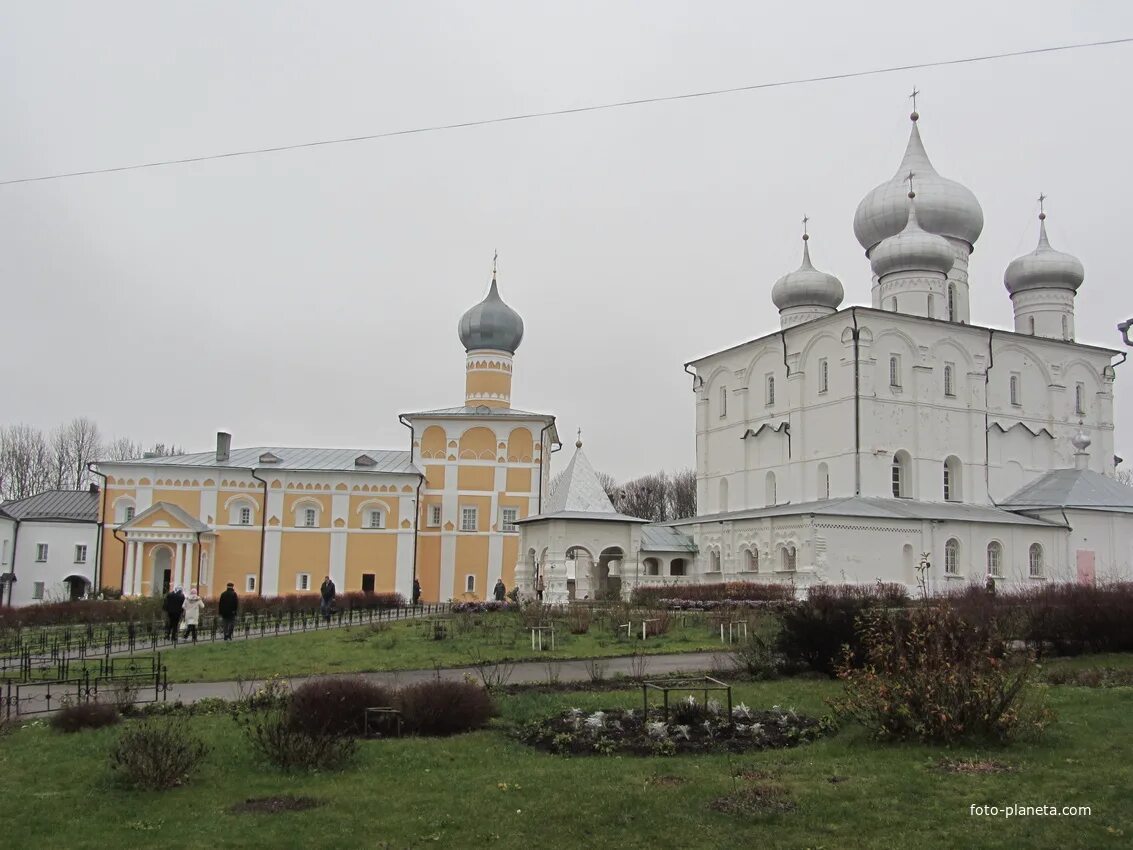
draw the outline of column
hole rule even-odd
[[[144,567],[144,543],[140,541],[135,544],[135,556],[132,569],[132,588],[131,595],[136,596],[141,596],[142,580],[142,574]]]
[[[138,544],[134,541],[128,541],[127,546],[127,555],[125,563],[125,573],[122,580],[122,589],[123,595],[128,596],[133,594],[135,562],[136,560],[136,552]]]
[[[194,542],[186,542],[184,545],[185,548],[183,566],[183,581],[182,585],[186,590],[187,594],[189,586],[195,586],[194,563]]]
[[[185,587],[184,574],[184,543],[177,543],[176,545],[172,579],[174,585],[177,586]]]

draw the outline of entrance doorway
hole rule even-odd
[[[169,593],[172,588],[173,577],[172,560],[172,551],[164,546],[156,550],[154,554],[154,594],[163,596]]]
[[[71,576],[64,580],[68,587],[68,598],[72,601],[76,601],[85,597],[88,583],[85,578],[78,576]]]
[[[365,593],[373,593],[375,589],[375,574],[362,574],[362,581],[361,590]]]

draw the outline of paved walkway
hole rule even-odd
[[[538,684],[556,680],[562,682],[586,682],[591,680],[588,664],[605,663],[605,678],[634,673],[632,657],[615,657],[592,662],[577,660],[514,663],[508,684]],[[697,653],[662,654],[646,656],[645,677],[677,674],[702,674],[714,669],[727,668],[729,661],[727,652],[701,652]],[[443,679],[461,679],[468,675],[480,680],[474,667],[407,670],[356,674],[331,674],[337,676],[358,675],[375,682],[394,687],[430,680],[439,675]],[[169,685],[168,701],[194,702],[206,698],[238,699],[241,689],[236,681],[206,683],[181,683]],[[289,680],[294,687],[312,677],[296,677]],[[238,652],[238,644],[232,644],[233,650]]]

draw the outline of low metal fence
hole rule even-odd
[[[77,675],[57,679],[29,680],[8,679],[0,683],[0,718],[7,721],[24,717],[48,714],[65,706],[103,700],[119,706],[148,704],[166,700],[169,688],[166,668],[160,662],[160,658],[154,658],[145,663],[141,663],[134,669],[109,663],[121,659],[109,659],[98,669],[84,668]],[[120,672],[113,672],[117,666]]]

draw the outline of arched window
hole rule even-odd
[[[121,524],[131,521],[135,515],[135,503],[131,498],[123,496],[117,499],[114,503],[115,522]]]
[[[721,386],[719,392],[719,403],[720,411],[719,415],[721,419],[727,416],[727,386]]]
[[[295,516],[295,527],[302,528],[315,528],[320,527],[321,506],[313,500],[305,499],[295,504],[293,508]]]
[[[784,546],[781,551],[782,563],[782,569],[785,571],[795,571],[796,567],[796,550],[794,546]]]
[[[1018,374],[1011,374],[1009,380],[1009,399],[1011,404],[1018,407],[1021,403],[1021,400],[1019,384],[1020,383]]]
[[[244,496],[237,496],[229,500],[226,504],[228,510],[229,520],[229,524],[235,526],[247,526],[253,523],[255,513],[253,501],[249,498]]]
[[[669,571],[669,576],[686,576],[686,562],[684,558],[675,558],[670,562]]]
[[[945,545],[945,555],[944,566],[945,574],[950,575],[958,575],[959,571],[958,567],[959,541],[954,538],[950,538]]]
[[[819,500],[830,498],[830,481],[828,467],[826,463],[820,463],[817,470],[817,481],[816,496]]]
[[[765,483],[765,502],[767,506],[773,506],[777,504],[776,478],[774,472],[769,471],[766,476]]]
[[[944,395],[948,397],[955,397],[954,374],[954,365],[947,362],[944,366],[943,378],[944,376]]]
[[[474,593],[475,591],[476,579],[475,575],[469,574],[466,577],[466,593]]]
[[[1003,554],[1002,545],[997,541],[993,541],[987,545],[987,574],[992,577],[1002,577],[1002,566]]]
[[[956,307],[956,288],[954,283],[949,283],[947,291],[947,300],[948,320],[954,322],[957,320]]]
[[[943,467],[943,492],[945,501],[962,501],[962,464],[956,456],[950,456],[945,461]]]
[[[758,556],[758,550],[753,548],[744,549],[744,572],[758,572],[759,565]]]
[[[658,559],[653,557],[649,557],[644,560],[644,564],[647,576],[660,576],[660,563]]]
[[[1085,413],[1085,388],[1083,383],[1076,383],[1075,388],[1075,413],[1081,415]]]
[[[768,375],[766,378],[766,404],[769,406],[775,404],[775,379],[773,375]]]
[[[826,358],[819,359],[819,382],[818,393],[827,393],[829,384],[829,364]]]
[[[1043,577],[1044,573],[1044,558],[1042,545],[1036,542],[1029,547],[1029,576],[1035,578]]]
[[[891,355],[889,361],[889,383],[892,388],[901,388],[901,379],[900,358],[896,355]]]
[[[729,487],[727,478],[721,478],[719,485],[719,512],[726,512],[729,508]]]
[[[367,510],[366,515],[366,527],[372,529],[380,529],[385,528],[385,513],[379,508],[372,508]]]
[[[709,571],[714,573],[721,572],[721,557],[719,551],[714,549],[709,552]]]
[[[897,498],[907,498],[910,492],[909,479],[910,456],[903,449],[894,454],[891,470],[892,495]]]
[[[1031,336],[1035,335],[1035,317],[1029,317],[1029,332]]]
[[[930,292],[927,296],[927,311],[926,315],[931,318],[935,317],[934,316],[934,296]]]

